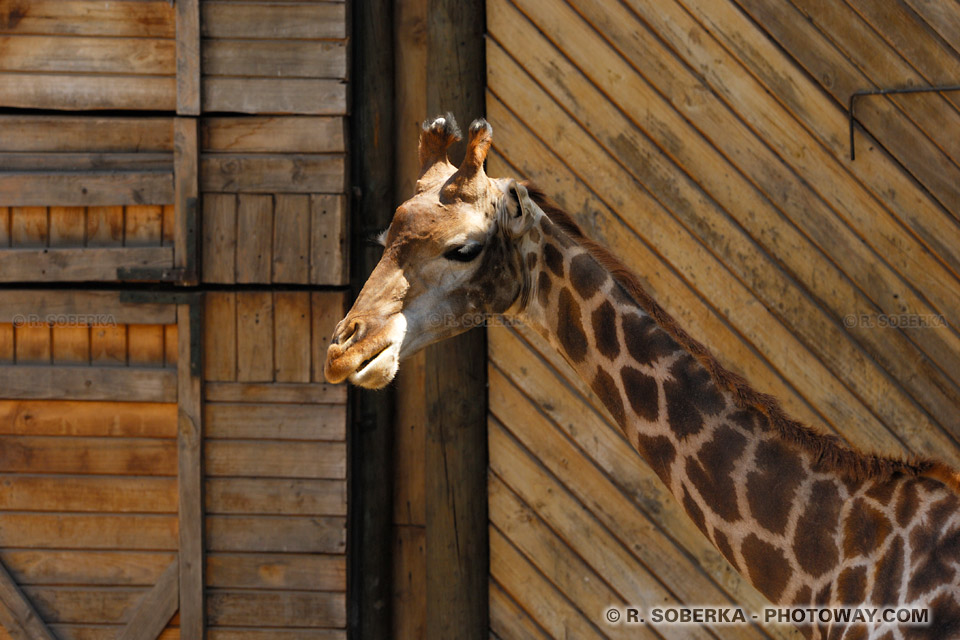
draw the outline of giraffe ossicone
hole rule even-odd
[[[382,240],[385,252],[348,313],[335,330],[324,371],[328,380],[379,389],[394,379],[401,360],[429,344],[457,334],[475,323],[457,321],[481,314],[501,314],[535,329],[569,362],[600,399],[643,459],[651,466],[696,525],[738,571],[775,605],[926,608],[932,621],[926,626],[904,626],[894,621],[844,627],[807,625],[800,628],[809,638],[960,638],[960,497],[957,473],[942,463],[926,459],[906,461],[856,451],[787,417],[775,400],[752,389],[742,378],[724,369],[705,347],[688,336],[643,290],[636,279],[608,252],[584,236],[573,220],[530,184],[487,177],[482,164],[493,139],[489,123],[478,119],[469,128],[466,155],[459,168],[448,162],[447,149],[461,136],[451,113],[423,123],[419,146],[420,174],[415,195],[400,206]]]

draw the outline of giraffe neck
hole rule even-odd
[[[657,474],[697,526],[738,571],[774,604],[814,605],[905,604],[935,593],[932,574],[910,588],[911,573],[938,534],[916,541],[925,519],[933,513],[941,530],[958,530],[960,504],[954,491],[902,463],[859,454],[798,424],[785,429],[773,414],[780,409],[745,401],[738,387],[726,384],[704,349],[677,330],[656,306],[624,287],[582,239],[573,237],[543,215],[534,225],[523,248],[531,289],[519,318],[543,335],[569,362],[600,399],[632,445]],[[937,575],[957,589],[960,572],[949,569],[949,576]]]

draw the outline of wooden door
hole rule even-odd
[[[202,556],[200,486],[200,366],[190,336],[201,318],[198,305],[128,301],[129,294],[95,291],[4,291],[0,298],[0,509],[0,638],[35,639],[109,638],[140,639],[202,637]]]

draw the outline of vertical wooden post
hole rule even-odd
[[[487,499],[487,394],[486,381],[487,359],[485,330],[481,327],[426,349],[425,389],[428,418],[425,457],[426,481],[426,544],[427,638],[450,640],[478,640],[489,637],[488,604],[488,582],[489,564]],[[465,132],[471,121],[484,114],[485,53],[485,3],[456,0],[428,0],[427,25],[427,116],[452,110]]]
[[[200,344],[203,314],[202,295],[191,295],[190,303],[177,305],[178,345],[178,472],[179,496],[179,580],[180,636],[182,640],[204,640],[204,586],[202,472],[202,396],[201,381],[202,369]]]
[[[198,169],[199,165],[198,152],[198,119],[188,117],[176,117],[174,121],[174,177],[175,219],[174,242],[174,267],[184,270],[184,275],[178,284],[187,285],[194,285],[198,283],[199,203]]]
[[[351,388],[351,426],[348,438],[349,458],[349,505],[348,634],[355,640],[377,640],[390,637],[390,596],[392,560],[390,530],[392,507],[391,461],[394,396],[391,388],[376,392]],[[367,241],[375,232],[389,224],[394,209],[393,80],[393,0],[372,0],[353,4],[352,73],[354,94],[351,139],[354,151],[351,155],[353,194],[351,228],[351,284],[355,296],[378,261],[381,252]]]
[[[196,116],[200,114],[200,25],[199,0],[176,0],[176,61],[177,83],[177,114],[182,115]]]

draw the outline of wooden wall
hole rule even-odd
[[[347,4],[343,2],[81,1],[12,0],[0,3],[0,243],[0,282],[19,284],[0,295],[0,481],[8,490],[0,505],[0,639],[122,640],[343,640],[346,636],[346,389],[323,383],[322,367],[330,334],[344,311],[347,279]]]
[[[857,158],[849,160],[846,105],[853,90],[958,82],[958,12],[954,5],[901,0],[885,3],[746,0],[593,1],[487,0],[487,113],[496,133],[488,173],[532,178],[574,215],[589,235],[608,247],[639,275],[648,290],[688,331],[761,390],[777,395],[792,415],[861,447],[893,454],[930,454],[960,464],[960,334],[960,192],[956,94],[861,98],[858,102]],[[498,638],[589,637],[795,638],[785,627],[613,627],[602,616],[609,605],[666,603],[709,604],[735,602],[757,611],[765,603],[703,538],[624,439],[592,393],[542,341],[525,328],[490,328],[490,427],[491,630]],[[889,319],[912,324],[891,329]]]

